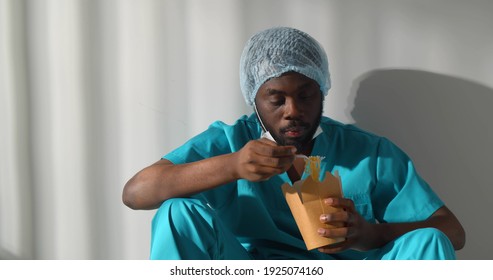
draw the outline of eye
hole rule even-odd
[[[311,91],[305,91],[301,92],[298,96],[299,99],[303,101],[309,100],[310,99],[314,97],[314,93]]]
[[[283,97],[278,96],[274,97],[274,96],[269,99],[269,103],[274,106],[282,106],[285,102],[285,98]]]

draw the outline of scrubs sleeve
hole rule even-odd
[[[192,138],[181,146],[167,154],[162,158],[168,160],[175,164],[180,164],[189,163],[237,151],[240,148],[250,139],[249,129],[245,124],[245,120],[241,120],[231,126],[227,125],[222,122],[218,121],[212,124],[207,130]],[[236,181],[196,194],[192,197],[200,199],[206,204],[215,209],[219,209],[232,202],[236,196]],[[208,176],[213,176],[213,173]]]
[[[231,148],[227,141],[227,138],[225,134],[225,130],[220,126],[225,125],[219,121],[210,126],[207,130],[197,135],[189,140],[181,146],[162,157],[162,158],[170,161],[175,164],[180,164],[193,162],[231,152]]]
[[[437,195],[423,179],[418,174],[411,160],[402,150],[385,138],[381,138],[379,145],[376,166],[376,177],[377,181],[375,189],[372,199],[375,207],[374,212],[378,221],[391,223],[402,222],[410,222],[424,220],[430,216],[444,204]]]

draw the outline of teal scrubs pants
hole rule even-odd
[[[176,198],[165,201],[156,214],[152,222],[151,259],[166,259],[170,260],[185,259],[195,260],[212,259],[234,260],[239,259],[333,259],[379,259],[386,260],[397,259],[401,260],[408,259],[418,260],[455,259],[455,251],[449,239],[440,230],[432,228],[425,228],[412,231],[400,237],[381,248],[365,252],[360,252],[351,250],[335,255],[322,254],[316,250],[308,251],[302,248],[296,248],[290,245],[271,247],[260,247],[249,250],[245,249],[231,231],[224,226],[213,210],[198,199],[186,199]]]

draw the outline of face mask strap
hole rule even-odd
[[[255,99],[253,103],[254,109],[254,110],[256,114],[261,126],[264,133],[268,132],[267,131],[266,127],[265,127],[259,114],[257,109]]]
[[[256,113],[258,119],[262,128],[263,132],[261,136],[261,138],[265,138],[277,143],[273,137],[270,133],[266,128],[263,123],[256,107],[256,103],[254,102],[253,104],[255,113]]]

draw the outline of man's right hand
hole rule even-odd
[[[291,166],[295,157],[296,148],[293,146],[280,146],[270,140],[264,138],[262,139],[249,141],[242,149],[235,153],[237,160],[235,160],[236,165],[235,168],[237,177],[243,179],[255,182],[266,180],[273,176],[287,171]]]

